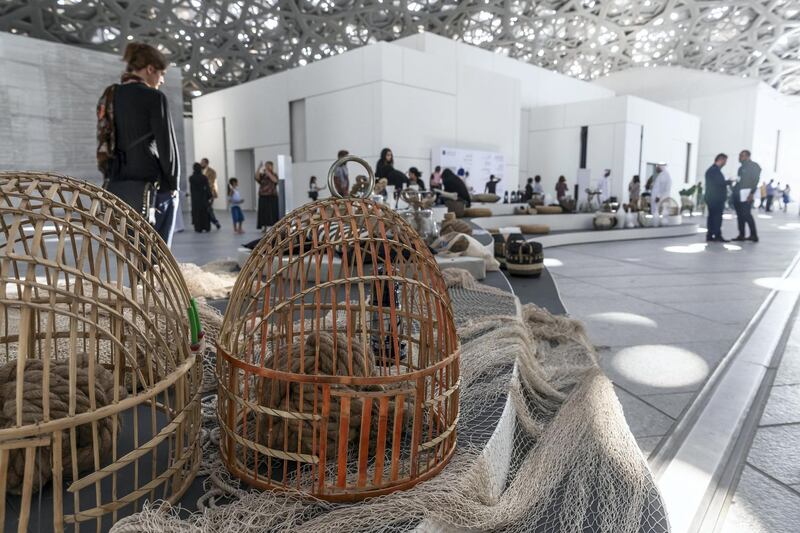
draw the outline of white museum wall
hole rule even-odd
[[[392,43],[446,59],[445,64],[450,65],[468,66],[491,72],[498,75],[515,79],[520,82],[521,96],[521,107],[526,108],[611,97],[615,94],[613,90],[572,78],[531,64],[431,33],[423,32],[394,41]],[[440,70],[432,74],[438,80],[445,80],[449,72]]]
[[[634,173],[643,176],[646,163],[667,161],[673,178],[673,196],[683,187],[686,159],[686,142],[697,146],[699,130],[699,119],[691,115],[635,97],[622,96],[609,99],[530,109],[529,113],[528,170],[530,175],[540,174],[546,191],[550,193],[554,188],[558,175],[565,175],[570,186],[574,185],[580,161],[580,132],[582,126],[588,126],[586,168],[590,169],[593,187],[599,182],[605,169],[611,169],[611,194],[627,200],[627,186]],[[692,160],[696,159],[696,147],[692,152]],[[642,160],[639,165],[640,143]]]
[[[325,184],[327,172],[339,149],[346,149],[374,164],[385,145],[393,149],[397,169],[404,171],[417,165],[426,180],[431,171],[431,149],[442,145],[502,152],[506,162],[506,174],[516,182],[519,174],[520,89],[518,80],[500,75],[486,77],[485,73],[472,67],[451,65],[443,58],[387,43],[377,43],[305,66],[193,99],[193,122],[196,157],[203,157],[202,151],[228,162],[211,166],[225,171],[224,179],[235,174],[236,151],[254,150],[256,163],[290,151],[289,102],[305,97],[305,155],[293,163],[293,196],[299,201],[306,201],[309,175],[316,175],[320,184]],[[242,184],[245,207],[255,207],[255,186],[251,180]],[[352,176],[363,171],[356,165],[350,166]],[[483,183],[474,183],[475,189],[483,189]],[[224,208],[224,199],[220,199],[217,208]],[[223,118],[225,127],[218,131]]]
[[[800,98],[783,95],[758,80],[674,67],[632,69],[612,74],[593,83],[615,90],[621,94],[633,94],[700,116],[701,124],[696,172],[698,177],[703,175],[717,153],[724,152],[729,155],[729,163],[723,170],[726,176],[735,177],[738,166],[737,157],[740,150],[750,148],[754,160],[762,166],[764,178],[791,182],[794,188],[800,187],[800,152],[794,149],[800,141],[800,116],[797,111],[800,104]],[[781,132],[777,169],[775,163],[777,130]]]
[[[699,117],[637,97],[627,97],[627,122],[643,126],[641,149],[642,161],[638,172],[643,180],[647,179],[644,175],[647,163],[666,162],[672,179],[672,196],[677,197],[680,190],[692,185],[698,180],[696,174],[699,137],[701,123]],[[687,175],[687,143],[691,143],[691,150]],[[630,173],[625,179],[630,181]]]
[[[753,132],[753,143],[752,147],[753,157],[762,167],[762,176],[766,179],[773,179],[777,182],[788,183],[800,193],[800,152],[797,148],[800,144],[800,98],[783,95],[765,84],[760,84],[756,96],[756,111]]]
[[[100,183],[102,177],[96,167],[96,105],[105,87],[118,81],[124,67],[119,56],[12,34],[0,31],[0,118],[0,170],[27,170],[56,172]],[[180,69],[171,67],[167,72],[165,85],[162,89],[168,99],[180,152],[184,149],[183,101]]]
[[[185,139],[185,146],[183,156],[184,168],[186,169],[185,176],[191,175],[193,162],[200,162],[194,158],[194,132],[191,118],[183,118],[183,124]]]
[[[192,172],[193,163],[196,162],[194,155],[194,132],[191,118],[183,117],[184,149],[182,156],[183,168],[180,187],[182,192],[180,205],[183,211],[191,211],[191,205],[186,196],[188,189],[188,179]]]

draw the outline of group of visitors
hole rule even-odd
[[[105,187],[149,219],[169,247],[172,241],[178,202],[179,157],[175,135],[166,97],[159,89],[163,82],[168,63],[164,55],[154,47],[140,43],[129,43],[122,58],[127,65],[119,83],[107,87],[98,103],[98,167],[104,175]],[[721,233],[722,213],[730,195],[738,219],[738,236],[732,240],[759,242],[752,212],[756,193],[760,192],[760,209],[771,212],[777,196],[785,212],[790,199],[790,187],[771,180],[760,184],[761,167],[753,161],[747,149],[739,154],[738,182],[727,181],[721,170],[727,162],[727,155],[720,153],[705,174],[705,202],[708,207],[708,241],[726,242]],[[194,164],[189,180],[193,224],[196,232],[210,231],[211,225],[222,228],[214,213],[213,204],[218,197],[217,175],[206,157]],[[261,161],[255,174],[255,181],[258,186],[257,228],[264,231],[279,220],[278,193],[279,179],[272,161]],[[405,173],[396,169],[392,150],[387,147],[382,150],[375,167],[375,179],[383,179],[398,192],[408,186],[426,190],[421,172],[414,166]],[[659,202],[670,195],[672,181],[665,164],[658,164],[656,175],[649,178],[642,192],[639,175],[634,176],[628,187],[630,203],[636,206],[643,195],[650,194],[652,212],[657,213]],[[430,189],[455,193],[458,199],[469,206],[468,172],[436,166],[430,177]],[[242,199],[237,178],[231,178],[226,189],[235,233],[243,233]],[[335,190],[344,197],[351,191],[348,168],[344,163],[334,170]],[[539,175],[526,180],[525,199],[545,193]],[[567,197],[568,187],[566,179],[562,174],[554,187],[559,204]],[[309,183],[309,198],[317,200],[321,188],[313,175]],[[601,194],[609,195],[610,170],[606,170],[600,184]],[[484,191],[493,194],[500,179],[491,175]],[[342,150],[336,155],[340,158],[348,155],[348,151]]]
[[[212,223],[220,230],[221,225],[217,219],[213,207],[214,200],[218,197],[217,175],[215,170],[209,166],[208,158],[203,158],[200,163],[194,163],[193,172],[189,179],[192,222],[196,232],[210,231]],[[228,180],[227,191],[227,199],[231,214],[234,232],[238,234],[244,233],[243,227],[244,215],[241,207],[244,201],[239,190],[239,183],[237,178],[233,177]],[[270,203],[274,197],[276,201],[277,196],[265,196],[259,203],[259,220],[262,220],[262,209],[267,210],[271,209]],[[275,201],[275,209],[273,225],[277,220],[277,205]],[[260,179],[261,169],[256,176],[256,181]],[[263,203],[266,208],[261,208]],[[262,164],[262,168],[268,166]]]
[[[747,150],[742,150],[739,155],[738,181],[734,182],[725,178],[721,170],[727,162],[728,156],[723,153],[717,155],[714,162],[706,172],[705,177],[706,186],[705,201],[708,208],[707,231],[706,240],[710,242],[728,242],[722,235],[721,229],[723,212],[728,199],[728,189],[731,185],[731,200],[737,216],[738,234],[732,241],[746,241],[759,242],[757,230],[752,212],[755,198],[759,185],[761,167],[751,159],[751,152]],[[745,233],[749,229],[749,238]]]
[[[790,191],[791,192],[789,184],[782,186],[780,182],[776,183],[774,179],[770,179],[768,183],[762,182],[759,188],[760,196],[760,203],[758,209],[768,212],[772,212],[776,196],[778,199],[779,208],[786,212],[788,205],[791,201]]]
[[[157,49],[144,43],[129,43],[123,54],[126,69],[119,82],[106,88],[98,102],[97,111],[97,164],[104,178],[104,186],[149,220],[167,245],[171,246],[177,212],[180,169],[178,148],[166,97],[159,89],[163,85],[168,63],[166,57]],[[189,180],[192,220],[195,232],[210,231],[211,226],[222,228],[213,210],[213,202],[219,195],[216,172],[210,165],[206,157],[194,164]],[[274,170],[273,163],[268,161],[259,166],[255,178],[259,186],[257,227],[264,230],[278,221],[278,177]],[[235,233],[241,233],[244,218],[241,206],[243,200],[238,188],[238,179],[232,178],[228,181],[227,194]]]
[[[193,166],[193,172],[189,179],[192,220],[193,225],[196,232],[210,231],[211,223],[220,229],[221,225],[216,218],[213,207],[214,201],[218,196],[216,173],[209,165],[208,159],[204,158]],[[279,180],[272,161],[262,162],[255,173],[255,181],[258,185],[259,195],[257,217],[257,229],[265,231],[279,220],[278,204],[278,186]],[[233,177],[228,180],[227,191],[227,201],[231,214],[234,232],[239,234],[244,233],[243,227],[244,217],[241,205],[245,202],[239,190],[239,182],[237,178]]]

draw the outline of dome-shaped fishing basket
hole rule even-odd
[[[409,487],[440,472],[455,450],[458,413],[459,353],[450,300],[436,261],[420,236],[391,207],[358,197],[322,200],[294,210],[267,232],[242,270],[232,293],[218,341],[219,416],[222,460],[231,473],[252,486],[267,489],[291,489],[331,501],[352,501]]]
[[[198,362],[198,328],[187,287],[166,245],[146,221],[115,196],[88,183],[67,177],[29,173],[0,173],[0,450],[0,502],[0,525],[18,523],[18,530],[64,531],[65,524],[92,521],[92,530],[106,530],[120,517],[140,509],[143,502],[164,499],[174,502],[187,490],[199,466],[199,392],[202,365]]]

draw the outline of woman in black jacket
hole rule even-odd
[[[400,171],[395,169],[392,150],[388,148],[384,148],[381,152],[380,157],[376,165],[375,174],[376,180],[383,178],[387,178],[388,185],[393,186],[399,191],[407,185],[409,181],[406,175]]]
[[[464,203],[466,207],[470,207],[471,199],[469,192],[464,181],[448,168],[443,171],[442,176],[442,180],[443,188],[446,192],[457,193],[458,199]]]
[[[143,206],[143,195],[149,183],[155,187],[155,228],[169,247],[172,238],[178,201],[178,184],[180,171],[179,158],[176,139],[166,97],[159,89],[163,82],[168,63],[163,54],[152,46],[141,43],[130,43],[125,50],[123,58],[127,65],[120,84],[113,86],[113,116],[115,147],[108,178],[108,188],[137,210],[147,209],[152,206]]]
[[[194,163],[193,168],[193,172],[189,179],[192,216],[192,222],[196,232],[210,231],[211,223],[209,213],[209,207],[214,198],[207,178],[203,173],[202,166],[198,163]]]

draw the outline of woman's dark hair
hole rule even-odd
[[[380,160],[384,162],[386,162],[386,154],[391,153],[391,149],[389,148],[385,148],[381,150],[380,156]],[[392,156],[392,165],[393,163],[393,154]]]
[[[421,179],[421,172],[415,167],[411,167],[408,172],[413,175],[418,179]]]
[[[557,181],[561,182],[566,181],[566,179],[562,174],[560,177],[559,175],[559,180]]]
[[[640,176],[638,175],[634,175],[633,178],[633,182],[635,183],[639,183],[640,181]]]
[[[316,183],[317,179],[317,177],[315,176],[311,176],[309,180],[309,186]]]
[[[123,56],[123,61],[126,62],[126,72],[134,72],[150,66],[162,71],[167,69],[168,63],[164,54],[154,47],[144,43],[129,43],[126,47]]]
[[[196,173],[201,173],[202,175],[202,166],[200,163],[196,162],[193,165],[193,172]]]
[[[238,179],[234,177],[233,177],[229,179],[227,190],[227,194],[228,196],[232,196],[232,191],[233,193],[232,187],[238,185]]]
[[[440,172],[441,170],[441,166],[438,166],[438,164],[435,168],[435,172]]]
[[[527,179],[527,183],[529,184],[533,182],[533,178],[528,177],[530,178]]]

